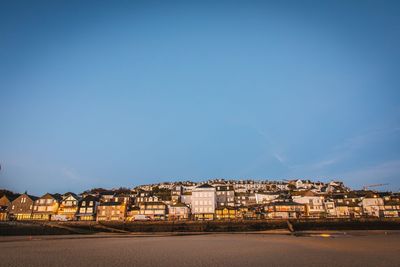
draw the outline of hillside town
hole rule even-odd
[[[110,190],[99,188],[88,190],[80,194],[69,192],[62,194],[55,194],[47,193],[41,196],[34,196],[27,193],[18,194],[2,189],[3,195],[0,199],[0,221],[122,221],[126,222],[135,221],[166,220],[256,220],[324,218],[360,218],[364,217],[387,218],[398,218],[400,214],[400,193],[374,191],[369,188],[377,185],[366,187],[361,190],[351,190],[339,181],[333,181],[326,183],[300,179],[295,180],[275,181],[235,180],[214,179],[203,182],[172,182],[137,186],[131,189],[121,188]]]

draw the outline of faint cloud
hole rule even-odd
[[[281,155],[279,153],[275,152],[274,154],[273,152],[273,155],[280,163],[284,163],[285,162],[285,158]]]
[[[298,171],[307,172],[311,172],[321,170],[323,170],[328,167],[342,162],[347,159],[351,158],[356,152],[365,147],[369,145],[377,140],[384,138],[384,136],[395,133],[399,131],[400,127],[394,127],[396,128],[377,129],[369,131],[359,135],[354,136],[350,138],[346,139],[340,144],[334,147],[327,157],[322,160],[304,164],[289,166],[290,169]]]
[[[274,142],[270,136],[266,133],[264,131],[258,130],[257,131],[259,135],[260,135],[267,141],[269,150],[268,153],[274,158],[278,161],[283,164],[286,162],[286,158],[281,151],[283,149],[279,149],[279,147],[277,144],[277,142]]]
[[[73,170],[69,168],[63,167],[61,170],[62,175],[69,180],[76,182],[80,182],[81,181],[81,177]]]
[[[360,184],[367,183],[372,183],[370,182],[376,183],[376,182],[380,183],[384,182],[385,183],[396,182],[398,183],[397,179],[400,173],[400,159],[395,159],[397,160],[392,160],[380,163],[367,167],[363,167],[359,169],[344,173],[339,176],[345,177],[354,181]]]

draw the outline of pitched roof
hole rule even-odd
[[[100,198],[92,195],[88,195],[86,196],[82,199],[81,198],[80,202],[87,201],[85,202],[90,201],[98,201],[99,199]]]
[[[223,209],[232,210],[236,210],[236,208],[234,207],[228,206],[224,206],[226,207],[218,207],[214,210],[225,210]]]
[[[10,195],[6,195],[6,194],[1,197],[2,198],[4,197],[7,198],[9,202],[11,202],[18,198],[20,195],[21,194]]]
[[[16,199],[12,200],[14,201],[19,198],[25,196],[29,198],[33,201],[37,200],[38,198],[39,200],[39,197],[23,193],[24,194],[19,195]]]
[[[37,199],[50,199],[50,198],[54,199],[58,201],[61,201],[62,198],[60,194],[53,194],[47,193],[42,196]]]
[[[80,197],[74,193],[72,192],[68,192],[62,195],[64,200],[66,198],[69,196],[71,196],[78,200],[80,199]]]
[[[100,192],[99,196],[100,195],[101,196],[106,195],[110,195],[114,196],[115,194],[115,192],[111,191],[103,191],[105,192]]]
[[[118,206],[122,204],[122,202],[102,202],[104,203],[100,203],[99,206]]]
[[[196,187],[197,188],[214,188],[214,187],[206,183],[201,185]]]

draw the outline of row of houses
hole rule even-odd
[[[40,197],[33,196],[26,193],[13,197],[5,195],[0,199],[0,220],[46,220],[65,221],[69,220],[92,221],[175,220],[207,220],[270,219],[309,218],[319,218],[400,217],[400,193],[364,191],[349,191],[341,183],[332,187],[336,188],[330,192],[317,191],[302,185],[291,190],[280,190],[272,191],[256,190],[236,191],[234,185],[223,181],[217,181],[212,183],[203,183],[195,186],[178,184],[171,187],[138,188],[121,193],[115,191],[87,192],[80,195],[69,192],[62,195],[47,193]]]

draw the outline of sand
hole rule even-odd
[[[378,234],[340,235],[335,237],[307,236],[297,237],[288,235],[254,234],[220,234],[177,236],[162,235],[156,236],[134,236],[128,235],[112,236],[80,236],[36,237],[30,241],[27,237],[0,238],[0,266],[109,266],[138,266],[142,267],[169,266],[227,266],[231,267],[240,266],[373,266],[400,266],[400,234],[396,232],[387,234],[382,233]]]

